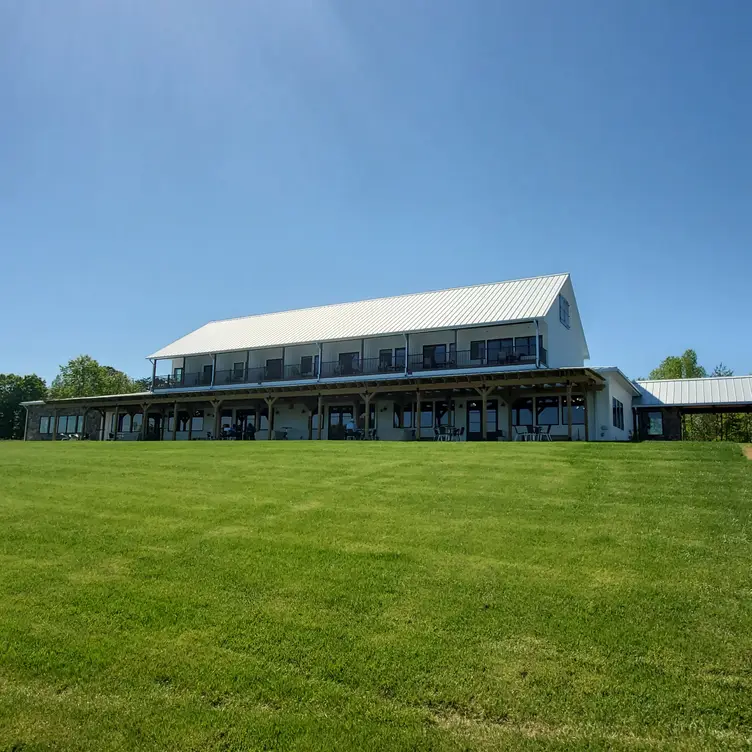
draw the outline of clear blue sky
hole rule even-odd
[[[644,375],[665,356],[694,346],[708,368],[722,359],[738,373],[752,372],[752,4],[747,0],[538,0],[256,0],[65,0],[3,0],[0,4],[0,372],[37,372],[49,380],[68,358],[84,352],[138,377],[151,371],[143,356],[211,319],[570,270],[595,365],[618,365],[632,376]]]

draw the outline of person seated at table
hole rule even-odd
[[[245,439],[250,440],[255,440],[255,431],[256,433],[255,425],[249,421],[246,426],[245,435]]]

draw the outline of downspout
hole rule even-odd
[[[211,382],[210,386],[214,388],[216,371],[217,359],[217,355],[216,353],[211,357],[213,357],[212,370]],[[176,416],[176,420],[177,422],[177,418]]]
[[[540,343],[539,326],[539,322],[537,318],[535,320],[535,326],[536,334],[535,338],[536,348],[536,368],[540,368]]]

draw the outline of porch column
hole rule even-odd
[[[177,437],[178,417],[178,409],[179,405],[176,401],[174,404],[174,409],[173,416],[174,414],[172,437],[172,441],[176,441]]]
[[[376,394],[366,392],[361,395],[363,397],[365,405],[365,415],[364,424],[365,438],[368,439],[369,437],[370,421],[370,409],[371,401]]]
[[[141,434],[141,439],[145,441],[148,430],[148,410],[151,404],[147,403],[142,403],[141,408],[143,417],[142,421]]]
[[[322,437],[322,431],[324,419],[323,401],[323,397],[320,393],[318,396],[318,403],[317,407],[318,413],[317,440],[321,441]]]
[[[113,417],[113,441],[117,441],[118,426],[119,414],[119,406],[115,405]]]
[[[160,409],[160,440],[164,442],[165,430],[166,432],[167,414],[167,410],[163,405]]]
[[[513,426],[512,405],[513,399],[511,390],[505,390],[501,392],[501,397],[507,409],[507,434],[506,441],[513,441]]]
[[[488,438],[488,413],[487,404],[488,396],[494,388],[492,387],[476,387],[476,390],[480,396],[482,401],[482,437],[485,442]]]
[[[221,412],[222,400],[212,400],[211,404],[215,411],[214,428],[214,435],[215,439],[218,439],[220,435],[221,421]]]
[[[53,412],[53,421],[52,442],[57,440],[58,416],[58,410],[56,407]]]
[[[568,439],[571,443],[573,430],[572,429],[572,412],[573,408],[572,401],[572,387],[571,382],[567,382],[566,391],[566,400],[568,408]]]
[[[260,429],[260,424],[261,412],[259,407],[256,407],[254,412],[255,422],[254,426],[257,433]]]
[[[192,432],[193,404],[189,402],[188,417],[188,441],[192,441]]]
[[[534,429],[537,425],[537,396],[534,395],[532,398],[532,423]]]
[[[268,413],[268,440],[274,440],[274,405],[277,398],[271,396],[264,398],[267,405]]]
[[[588,410],[589,395],[588,391],[585,387],[583,390],[584,403],[585,439],[586,443],[590,441],[589,418],[589,408]]]
[[[156,357],[154,360],[153,358],[152,379],[152,392],[155,388],[156,382],[156,374],[157,362]]]
[[[419,389],[416,389],[416,403],[415,420],[416,440],[421,440],[421,397]]]

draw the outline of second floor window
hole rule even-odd
[[[311,375],[313,371],[313,356],[301,356],[300,369],[301,375]]]
[[[182,383],[183,379],[183,375],[184,371],[182,367],[176,367],[173,371],[173,378],[176,383]]]
[[[381,349],[379,352],[379,370],[386,370],[391,369],[392,365],[392,349]]]
[[[245,362],[237,362],[233,364],[233,377],[236,379],[240,379],[243,377],[245,368]]]
[[[400,347],[394,349],[394,361],[395,367],[400,368],[405,368],[405,352],[406,352],[404,347]]]
[[[486,344],[485,339],[480,341],[472,341],[470,348],[470,356],[471,360],[482,360],[485,358],[485,354]]]
[[[559,311],[560,321],[566,328],[570,328],[570,308],[569,303],[563,295],[559,295]]]

